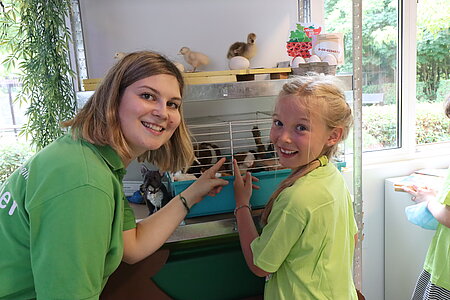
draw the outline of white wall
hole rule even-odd
[[[164,54],[171,59],[185,64],[182,56],[177,55],[181,47],[187,46],[194,50],[207,54],[210,58],[211,63],[202,70],[207,71],[228,69],[228,62],[226,55],[231,44],[237,41],[246,41],[247,33],[254,32],[257,36],[258,54],[251,60],[251,67],[275,67],[277,62],[289,60],[284,47],[288,39],[290,27],[297,22],[297,0],[229,0],[225,1],[193,0],[189,1],[181,0],[162,1],[152,0],[80,0],[80,2],[89,78],[101,78],[114,62],[113,56],[117,51],[126,52],[145,49],[157,51]]]

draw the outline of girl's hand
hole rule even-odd
[[[207,195],[214,196],[221,191],[222,187],[228,184],[228,181],[216,177],[216,174],[225,161],[225,158],[222,158],[214,165],[207,170],[190,186],[183,192],[182,191],[183,195],[187,200],[191,206],[199,202]]]
[[[419,187],[415,185],[411,185],[413,186],[404,186],[402,190],[408,193],[412,196],[411,200],[417,203],[423,202],[424,201],[428,201],[436,197],[437,193],[437,191],[431,188],[425,187]]]
[[[234,174],[235,178],[234,183],[234,192],[236,204],[237,207],[243,205],[248,205],[252,194],[252,188],[258,189],[260,188],[252,183],[260,180],[255,177],[251,176],[250,172],[246,172],[245,176],[241,176],[239,168],[236,160],[234,158],[233,162],[234,168]]]

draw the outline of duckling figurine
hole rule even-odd
[[[193,68],[192,72],[195,72],[197,68],[203,65],[207,65],[209,62],[209,57],[203,53],[192,51],[187,47],[182,47],[179,52],[179,54],[183,55],[184,58],[186,62],[192,66]]]
[[[247,43],[241,42],[236,42],[231,45],[229,49],[227,54],[227,58],[230,59],[233,57],[238,56],[242,56],[250,60],[252,58],[256,55],[257,49],[257,47],[255,43],[256,39],[256,34],[254,33],[249,33],[247,37]]]

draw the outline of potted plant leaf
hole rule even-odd
[[[9,54],[3,63],[7,68],[17,66],[22,86],[21,90],[15,100],[29,104],[26,114],[28,120],[22,129],[22,133],[31,138],[31,143],[38,149],[42,148],[63,134],[64,130],[60,127],[60,123],[73,117],[76,109],[75,94],[72,80],[74,73],[70,67],[69,54],[70,31],[66,25],[66,21],[71,8],[70,0],[55,0],[51,1],[37,0],[2,0],[0,27],[1,44]]]

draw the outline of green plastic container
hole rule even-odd
[[[264,290],[265,278],[258,277],[251,272],[245,262],[237,236],[232,236],[231,239],[226,237],[222,237],[213,244],[202,245],[194,241],[184,243],[182,249],[171,249],[171,253],[167,262],[163,267],[152,279],[157,286],[169,296],[176,300],[232,300],[263,295]]]

